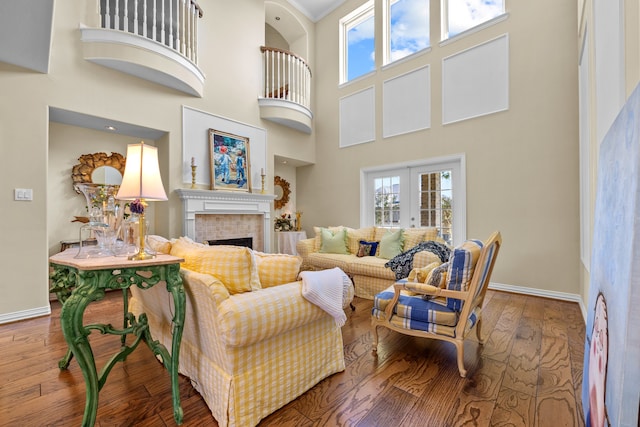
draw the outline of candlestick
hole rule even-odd
[[[265,192],[265,179],[266,175],[264,173],[264,169],[261,169],[261,194],[264,194]]]
[[[193,157],[192,159],[192,164],[191,168],[192,172],[191,171],[192,177],[192,179],[191,188],[194,189],[196,188],[196,168],[198,167],[194,164]]]

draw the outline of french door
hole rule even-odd
[[[374,225],[380,227],[399,227],[403,228],[422,227],[437,227],[442,238],[450,244],[455,245],[463,242],[466,237],[466,189],[464,171],[464,155],[439,159],[426,160],[386,168],[382,167],[363,170],[363,193],[361,198],[364,202],[361,208],[361,223],[365,225]]]

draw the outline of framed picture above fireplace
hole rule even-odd
[[[209,129],[210,175],[210,189],[215,190],[222,190],[251,192],[250,171],[250,163],[249,138],[231,134],[213,129]]]

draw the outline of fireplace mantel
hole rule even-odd
[[[230,214],[241,215],[245,214],[262,215],[264,220],[264,242],[265,252],[269,252],[271,247],[270,239],[271,233],[271,205],[276,195],[242,192],[190,189],[177,189],[176,192],[182,201],[183,207],[183,234],[195,240],[195,214]]]

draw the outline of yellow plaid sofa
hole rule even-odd
[[[298,241],[296,247],[298,253],[303,259],[302,270],[319,270],[339,267],[352,278],[355,289],[355,295],[362,298],[373,300],[376,295],[397,281],[394,271],[384,265],[390,260],[381,256],[379,245],[375,255],[365,256],[358,256],[361,241],[372,242],[380,242],[385,235],[402,229],[380,227],[368,227],[356,229],[341,226],[325,228],[334,232],[344,229],[346,233],[346,239],[347,253],[321,253],[321,227],[314,227],[315,237]],[[434,227],[425,227],[423,228],[410,228],[402,230],[402,250],[408,250],[420,243],[430,240],[445,243],[438,235],[438,229]],[[419,268],[441,260],[435,253],[427,251],[422,251],[415,254],[413,261],[414,268]]]
[[[162,244],[164,251],[185,259],[181,271],[186,297],[186,316],[179,363],[180,373],[188,377],[196,390],[201,394],[220,426],[255,426],[260,420],[299,396],[325,378],[345,369],[342,334],[334,318],[301,296],[301,283],[297,278],[301,263],[301,257],[282,254],[266,254],[239,247],[201,245],[187,238],[179,238]],[[132,288],[131,311],[137,315],[146,312],[153,338],[170,348],[172,307],[161,286],[157,286],[143,292]],[[353,299],[352,285],[347,298],[346,305]]]

